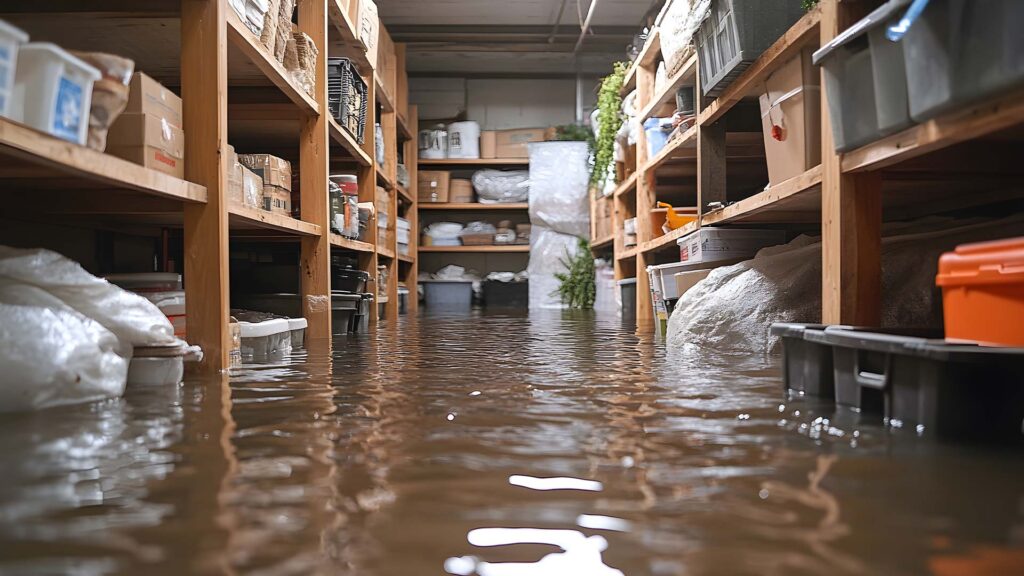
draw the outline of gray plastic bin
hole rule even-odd
[[[336,336],[339,335],[347,335],[351,330],[352,320],[358,312],[361,298],[361,295],[337,291],[333,291],[331,299],[332,303],[332,334]]]
[[[931,0],[920,17],[909,29],[903,39],[909,91],[910,113],[916,121],[924,121],[950,109],[992,96],[1024,84],[1024,0]]]
[[[1024,442],[1024,349],[985,347],[968,344],[951,344],[941,340],[833,326],[809,338],[833,347],[834,374],[837,404],[858,407],[864,412],[876,412],[885,416],[890,424],[935,433],[941,436],[996,439],[1003,441]]]
[[[849,28],[825,46],[814,53],[814,63],[823,66],[834,141],[836,151],[848,151],[908,127],[914,123],[910,116],[908,100],[907,73],[902,42],[892,42],[885,37],[885,30],[901,17],[910,0],[891,0]]]
[[[697,47],[701,85],[705,96],[716,97],[769,47],[777,40],[805,13],[800,0],[712,0],[710,16],[701,25],[695,34],[695,43]]]
[[[834,399],[835,393],[833,374],[833,352],[831,346],[805,339],[805,334],[812,332],[823,332],[827,326],[822,324],[776,323],[771,326],[771,333],[781,337],[783,344],[783,369],[785,389],[802,394]]]
[[[622,319],[628,321],[636,321],[637,285],[637,278],[630,278],[617,281],[620,291],[622,303]]]
[[[424,280],[420,282],[424,286],[425,306],[430,309],[461,310],[470,310],[472,305],[472,281],[466,280]]]

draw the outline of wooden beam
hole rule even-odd
[[[835,153],[827,101],[822,99],[822,322],[829,324],[843,323],[864,326],[876,326],[880,325],[881,295],[881,261],[882,181],[880,172],[843,175],[840,156]],[[821,10],[821,45],[826,44],[856,17],[848,2],[840,4],[837,0],[825,0],[819,5]]]
[[[410,224],[410,237],[409,254],[412,260],[405,278],[406,287],[409,291],[407,314],[412,315],[416,314],[418,310],[419,239],[418,196],[418,140],[414,138],[405,143],[405,161],[409,179],[408,190],[413,200],[406,213]],[[418,106],[411,104],[408,108],[407,117],[409,124],[414,130],[418,123]]]
[[[208,374],[228,368],[231,343],[228,328],[230,303],[229,299],[228,212],[226,188],[227,161],[225,152],[227,143],[227,36],[225,11],[229,10],[226,1],[182,0],[181,52],[182,88],[186,157],[186,179],[206,187],[207,204],[187,203],[184,208],[184,263],[188,340],[202,347],[205,355],[200,369]]]
[[[328,192],[328,168],[330,145],[327,114],[303,115],[301,121],[299,158],[301,220],[320,226],[321,234],[303,238],[301,242],[300,268],[304,318],[308,320],[307,337],[313,340],[329,340],[331,336],[330,235]],[[317,47],[326,46],[327,32],[327,20],[326,3],[322,0],[301,0],[298,4],[298,29],[308,35]],[[313,97],[319,111],[327,111],[327,52],[321,48],[317,61],[316,85]]]

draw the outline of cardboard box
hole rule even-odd
[[[418,199],[422,202],[429,202],[444,203],[448,202],[449,196],[450,173],[446,171],[418,171]]]
[[[746,260],[754,257],[759,250],[766,247],[786,243],[786,232],[782,230],[744,229],[730,229],[706,227],[681,238],[677,242],[680,248],[680,262],[690,264],[736,260]]]
[[[144,73],[137,72],[133,75],[129,88],[129,99],[125,113],[130,114],[147,114],[163,118],[171,125],[180,129],[183,127],[182,100],[178,96]]]
[[[373,0],[349,0],[349,15],[355,29],[356,38],[361,44],[367,55],[368,60],[371,66],[377,66],[380,26],[380,21],[377,6]]]
[[[497,158],[497,131],[482,131],[480,138],[480,155],[482,159],[493,159]]]
[[[820,136],[821,132],[820,73],[812,62],[812,49],[806,49],[783,65],[766,79],[761,88],[759,100],[762,119],[762,129],[770,184],[774,186],[803,173],[821,162]]]
[[[507,158],[529,158],[528,143],[545,141],[545,128],[530,128],[528,129],[504,130],[496,132],[496,157],[504,159]]]
[[[269,185],[264,182],[263,191],[263,209],[281,215],[288,216],[292,216],[291,192],[280,187],[272,185]]]
[[[712,272],[713,268],[710,269],[687,271],[675,273],[673,276],[675,283],[675,293],[677,298],[681,297],[698,283],[705,278]]]
[[[472,203],[475,199],[474,189],[471,181],[464,179],[451,179],[449,189],[449,202],[456,203]]]
[[[163,118],[147,114],[129,113],[122,114],[111,127],[108,134],[107,153],[178,178],[184,178],[184,134],[181,129],[171,125]]]
[[[268,154],[241,154],[238,161],[262,178],[264,185],[276,186],[290,192],[292,187],[292,174],[290,162]]]

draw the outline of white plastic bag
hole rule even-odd
[[[554,274],[568,272],[566,262],[579,252],[579,239],[573,235],[560,233],[542,226],[533,226],[531,235],[530,258],[528,267],[529,287],[529,309],[560,309],[565,307],[558,290],[561,283]]]
[[[36,287],[46,292],[86,317],[94,320],[112,332],[121,342],[121,356],[129,357],[133,346],[148,346],[174,343],[176,339],[170,322],[157,306],[141,296],[124,290],[87,272],[77,263],[55,252],[42,249],[18,249],[0,246],[0,280]]]
[[[0,412],[25,411],[98,400],[123,395],[129,361],[117,353],[119,342],[116,336],[98,323],[66,307],[51,308],[0,303],[0,381]],[[33,290],[29,288],[26,299],[30,298]]]
[[[543,226],[559,233],[589,238],[590,231],[589,168],[588,164],[589,150],[586,142],[565,142],[529,143],[530,165],[530,184],[529,212],[531,223],[535,226]]]
[[[474,173],[472,177],[472,183],[480,202],[485,204],[526,202],[530,195],[531,185],[529,178],[530,172],[519,170],[508,171],[494,170],[481,170]]]

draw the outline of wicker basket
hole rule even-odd
[[[461,236],[462,245],[470,246],[493,245],[495,236],[494,234],[465,234]]]

